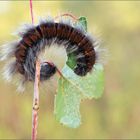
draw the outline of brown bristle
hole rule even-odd
[[[19,70],[19,73],[23,75],[24,73],[24,69],[22,63],[20,63],[16,61],[16,67],[18,72]]]
[[[23,60],[22,60],[25,56],[25,50],[23,49],[17,49],[16,53],[15,51],[15,55],[18,61],[19,59],[22,63]]]
[[[41,39],[42,37],[43,39],[43,34],[42,34],[39,24],[36,28],[37,31]]]
[[[57,36],[58,40],[63,41],[64,40],[68,40],[71,33],[72,33],[73,29],[72,27],[67,28],[64,24],[60,23],[58,24],[57,25]],[[65,30],[66,28],[67,32]]]
[[[44,23],[40,25],[40,29],[43,36],[44,39],[47,35],[46,26],[46,24],[45,23]]]
[[[77,30],[75,32],[75,37],[73,38],[73,42],[77,44],[78,46],[78,43],[82,41],[84,38],[86,36]]]
[[[87,44],[89,40],[87,40],[89,39],[85,36],[78,44],[79,47],[83,47],[84,49],[85,44]]]
[[[24,38],[23,39],[26,44],[29,44],[25,46],[30,46],[30,48],[33,44],[33,40],[32,42],[31,39],[30,40],[28,37]]]
[[[56,31],[55,24],[52,22],[46,24],[46,29],[48,33],[49,36],[47,37],[50,38],[57,36],[56,35]]]
[[[64,34],[64,39],[68,40],[73,29],[72,27],[64,24],[64,31],[63,36]]]
[[[74,43],[78,44],[80,42],[76,42],[76,36],[79,36],[77,29],[74,29],[71,33],[69,39],[70,39],[72,43]]]
[[[49,39],[56,36],[56,31],[55,24],[51,22],[47,22],[49,23],[44,23],[40,25],[40,29],[44,37],[44,38]]]

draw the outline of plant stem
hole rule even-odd
[[[32,22],[33,25],[34,23],[34,18],[33,11],[33,7],[32,0],[30,0],[30,10]]]
[[[36,69],[35,76],[34,89],[33,102],[32,117],[32,140],[36,140],[37,134],[37,129],[38,121],[38,117],[39,103],[39,88],[40,74],[40,63],[37,59],[36,64]]]
[[[65,78],[64,77],[63,74],[61,72],[57,67],[56,70],[60,76],[61,77]]]
[[[67,17],[71,17],[76,23],[78,20],[78,18],[73,15],[69,13],[65,13],[63,14],[59,15],[61,16],[57,16],[53,19],[57,20],[59,18],[66,16]]]

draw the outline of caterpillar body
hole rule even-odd
[[[11,63],[7,65],[5,72],[4,72],[8,80],[11,76],[12,76],[17,73],[20,73],[24,79],[24,81],[34,81],[35,77],[35,63],[37,59],[39,54],[47,47],[50,47],[54,45],[52,44],[56,44],[59,46],[63,46],[66,50],[67,55],[71,53],[75,54],[76,62],[76,66],[74,67],[74,71],[77,75],[81,76],[85,76],[88,72],[92,71],[94,65],[97,59],[97,53],[95,48],[97,43],[97,39],[90,39],[93,38],[89,36],[83,29],[81,25],[76,26],[71,22],[64,22],[66,21],[57,22],[50,20],[46,20],[37,25],[38,26],[33,26],[24,31],[19,33],[19,34],[21,38],[19,41],[16,41],[7,45],[2,48],[1,60],[3,60],[8,59],[12,57],[15,58]],[[43,81],[48,79],[56,73],[56,66],[49,63],[42,63],[41,66],[40,76],[40,80]]]

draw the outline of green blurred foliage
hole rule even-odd
[[[51,84],[51,90],[45,89],[40,89],[40,108],[39,115],[38,138],[60,138],[58,139],[67,138],[71,139],[74,138],[120,138],[140,138],[140,110],[139,106],[140,102],[140,89],[139,85],[140,81],[140,61],[139,63],[140,57],[139,53],[140,51],[140,15],[139,17],[140,10],[140,2],[126,1],[86,1],[34,1],[33,4],[35,20],[36,24],[38,21],[38,17],[44,17],[49,13],[54,16],[56,16],[61,13],[65,13],[70,12],[78,17],[85,16],[88,21],[88,31],[92,34],[99,36],[103,41],[102,46],[109,50],[108,62],[105,68],[105,72],[106,82],[104,95],[99,100],[84,101],[81,106],[82,124],[78,129],[72,129],[64,127],[57,122],[53,113],[54,96],[56,88],[56,84],[55,82]],[[32,84],[24,94],[20,94],[16,92],[16,85],[5,83],[1,77],[0,82],[0,138],[3,139],[14,138],[12,139],[30,138],[31,134],[32,100],[33,87]],[[29,1],[0,1],[0,20],[1,18],[0,27],[0,45],[11,40],[17,38],[10,34],[22,23],[31,23],[31,19],[29,9]],[[2,62],[0,66],[3,67]]]

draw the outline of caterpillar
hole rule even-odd
[[[98,40],[94,39],[85,32],[81,25],[75,25],[74,23],[70,22],[65,22],[65,20],[60,22],[57,22],[53,20],[44,20],[37,25],[35,26],[33,25],[26,30],[22,32],[19,33],[20,39],[20,40],[11,43],[6,46],[3,47],[2,54],[0,59],[3,60],[7,59],[12,57],[15,58],[8,66],[6,73],[9,76],[18,73],[23,76],[25,81],[34,81],[35,77],[35,63],[37,59],[39,54],[47,47],[50,47],[54,45],[52,44],[57,44],[60,48],[60,46],[64,46],[65,49],[67,54],[68,55],[72,53],[75,56],[76,60],[76,65],[74,68],[74,73],[78,75],[79,76],[84,76],[88,73],[92,71],[94,65],[97,59],[97,55],[95,47],[96,47],[97,41]],[[40,80],[43,81],[48,79],[56,73],[56,67],[54,64],[46,63],[41,63]]]

